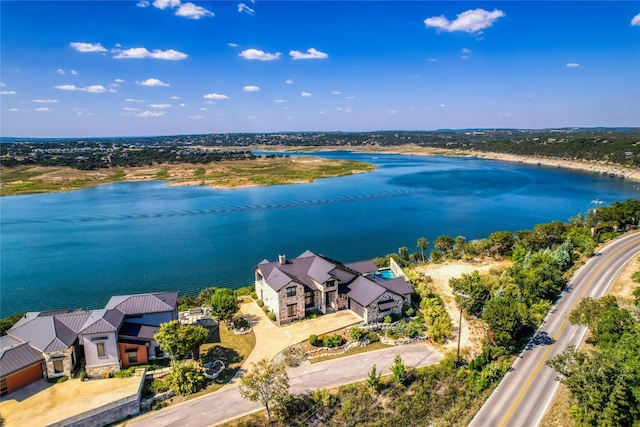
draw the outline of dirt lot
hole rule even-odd
[[[449,279],[459,277],[477,270],[481,273],[485,273],[492,269],[503,269],[510,265],[512,261],[498,261],[488,258],[480,262],[471,263],[463,261],[449,262],[441,264],[429,264],[417,267],[415,270],[423,275],[431,277],[433,281],[430,283],[435,293],[439,294],[445,303],[446,309],[453,322],[455,328],[457,328],[460,314],[453,292],[449,284]],[[466,349],[472,354],[479,354],[482,350],[482,340],[485,334],[485,328],[482,322],[476,319],[467,319],[463,317],[461,335],[461,350]],[[444,347],[450,350],[454,350],[457,346],[457,340],[449,340]]]

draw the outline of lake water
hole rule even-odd
[[[66,308],[102,308],[111,295],[171,290],[192,294],[207,286],[236,288],[253,284],[253,267],[264,259],[275,260],[281,253],[293,258],[308,249],[348,263],[394,252],[402,245],[417,252],[416,239],[422,236],[432,241],[439,235],[465,236],[468,240],[485,237],[493,231],[528,229],[538,223],[563,220],[589,209],[592,200],[598,198],[608,203],[640,196],[634,183],[604,176],[480,159],[330,152],[316,155],[367,161],[379,166],[374,172],[338,178],[321,179],[313,183],[216,191],[207,187],[170,187],[164,182],[117,183],[65,193],[13,196],[0,198],[0,254],[1,258],[0,317],[18,312]]]

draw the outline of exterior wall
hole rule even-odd
[[[48,378],[54,378],[64,376],[71,376],[72,371],[74,367],[75,361],[74,347],[68,348],[70,349],[60,351],[44,353],[45,360],[46,374]],[[62,360],[62,365],[63,371],[58,373],[55,372],[54,364],[54,360]]]
[[[278,315],[279,311],[278,300],[279,302],[278,293],[269,286],[262,280],[256,280],[255,285],[256,293],[259,299],[262,299],[266,307],[267,307],[276,314],[276,320],[279,321]]]
[[[118,350],[122,368],[127,368],[130,366],[145,364],[148,362],[147,346],[143,344],[118,343]],[[130,363],[127,353],[130,350],[136,350],[137,356],[137,362],[134,363]]]
[[[105,333],[99,333],[84,335],[81,337],[84,348],[86,368],[87,374],[92,377],[103,377],[105,373],[114,372],[120,369],[120,362],[115,332],[107,332]],[[105,357],[98,357],[97,344],[101,342],[105,344]],[[106,340],[93,341],[90,339],[99,337],[106,337]]]
[[[279,310],[276,314],[276,319],[279,324],[288,323],[295,319],[305,317],[304,285],[293,282],[290,284],[282,288],[278,293],[278,304]],[[295,317],[288,317],[288,305],[291,305],[296,303],[296,313]],[[287,297],[287,289],[294,286],[296,287],[296,295],[291,297]]]
[[[368,306],[366,308],[366,314],[365,323],[371,323],[377,321],[383,321],[384,316],[388,315],[392,313],[396,313],[401,314],[402,310],[402,305],[406,299],[401,296],[388,291],[383,294],[377,299]],[[383,311],[379,311],[378,302],[381,301],[389,300],[392,299],[398,303],[398,307],[389,310]]]
[[[348,302],[347,295],[345,294],[339,294],[336,302],[337,304],[338,310],[346,309],[348,306]]]
[[[6,377],[6,385],[7,393],[10,393],[19,389],[31,383],[40,379],[44,378],[44,369],[43,364],[44,363],[40,362],[21,370]]]
[[[407,282],[411,282],[410,281],[409,277],[405,274],[403,270],[393,258],[390,258],[390,269],[394,274],[396,277],[400,277],[404,278]]]

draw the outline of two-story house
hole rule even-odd
[[[388,276],[380,271],[373,261],[369,260],[346,264],[310,251],[306,251],[295,259],[287,259],[284,255],[280,255],[278,261],[263,260],[255,268],[255,289],[258,296],[275,315],[277,323],[282,324],[305,317],[307,312],[317,310],[323,313],[327,313],[342,309],[351,309],[368,323],[380,320],[385,316],[392,313],[401,313],[403,304],[410,304],[411,287],[403,277]]]

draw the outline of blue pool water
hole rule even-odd
[[[375,274],[375,278],[381,280],[391,280],[395,278],[397,278],[396,277],[393,272],[389,269],[382,269],[384,270],[380,270],[376,273]]]

